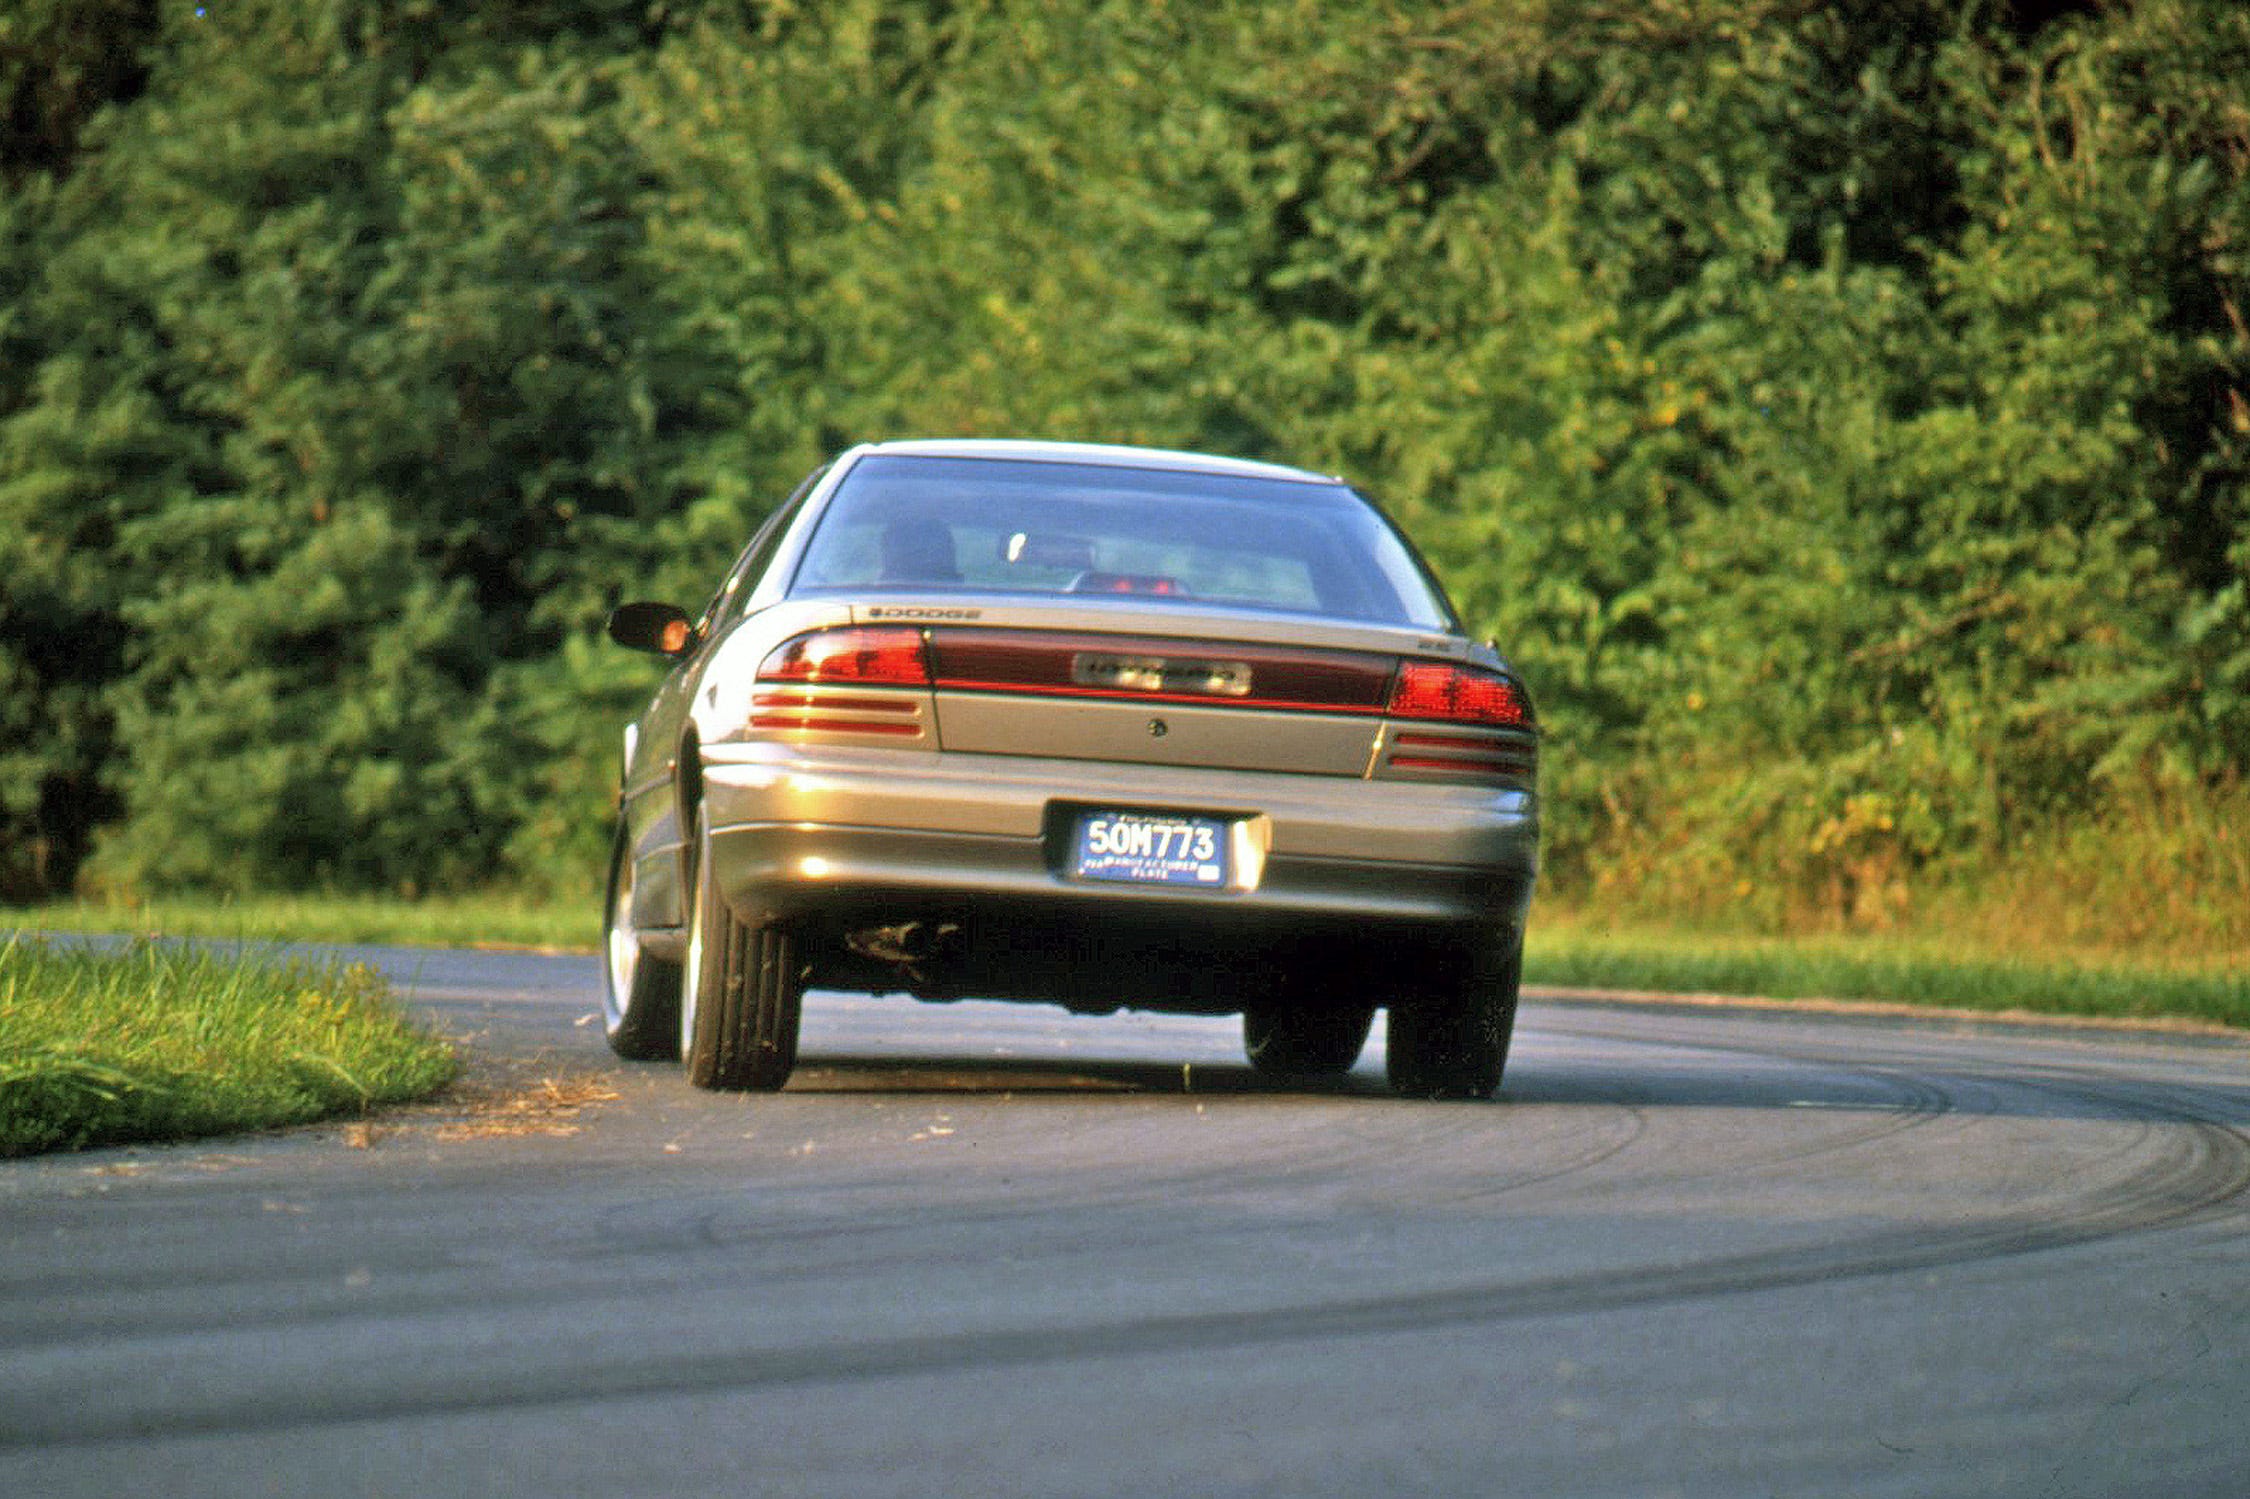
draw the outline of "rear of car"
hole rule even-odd
[[[610,1036],[629,1055],[680,1053],[707,1086],[779,1087],[793,1063],[798,999],[810,987],[1217,1013],[1242,1012],[1251,1061],[1286,1076],[1330,1076],[1353,1065],[1378,1007],[1389,1008],[1392,1082],[1409,1094],[1484,1097],[1499,1084],[1537,845],[1536,725],[1522,685],[1491,650],[1468,642],[1428,572],[1376,509],[1339,482],[1292,469],[1145,450],[1038,444],[921,443],[874,446],[848,453],[775,518],[708,609],[678,641],[676,668],[631,737],[611,909]],[[628,644],[665,643],[628,625]]]

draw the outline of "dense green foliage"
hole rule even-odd
[[[1427,0],[830,0],[820,5],[538,0],[456,8],[425,0],[24,0],[0,28],[0,897],[94,888],[423,888],[583,878],[598,863],[617,725],[649,673],[593,643],[604,604],[625,593],[693,597],[806,467],[859,438],[994,433],[1174,443],[1334,468],[1384,499],[1531,679],[1548,724],[1553,877],[1598,899],[1762,923],[1886,922],[1960,870],[2067,844],[2064,827],[2187,806],[2223,837],[2250,752],[2250,20],[2232,0],[2118,3]],[[2210,859],[2201,939],[2243,945],[2250,880],[2237,844]]]
[[[299,1123],[424,1096],[453,1078],[456,1063],[451,1047],[403,1017],[385,981],[372,970],[201,947],[52,945],[0,936],[0,1158],[62,1148],[183,1138]]]

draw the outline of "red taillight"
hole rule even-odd
[[[760,681],[928,686],[930,681],[927,658],[921,631],[908,627],[846,627],[812,632],[792,639],[775,648],[762,663],[758,675]]]
[[[1532,723],[1529,707],[1520,688],[1508,677],[1490,670],[1439,663],[1409,662],[1402,665],[1393,684],[1387,711],[1393,717],[1510,727],[1527,727]]]

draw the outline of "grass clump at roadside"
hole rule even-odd
[[[53,1150],[224,1134],[308,1122],[426,1096],[454,1077],[453,1048],[411,1021],[394,1003],[386,979],[365,967],[147,942],[108,947],[0,937],[0,1158]]]
[[[1989,948],[1888,935],[1752,936],[1655,927],[1595,928],[1572,912],[1545,924],[1536,912],[1527,936],[1525,981],[1542,986],[1799,1000],[1871,1001],[1920,1006],[2140,1021],[2171,1020],[2250,1029],[2250,973],[2221,959],[2158,965],[2050,948],[2019,956]]]

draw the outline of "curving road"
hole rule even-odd
[[[891,1494],[2226,1495],[2250,1494],[2250,1047],[2237,1040],[1530,999],[1502,1104],[1402,1104],[1382,1092],[1379,1045],[1342,1088],[1274,1090],[1242,1067],[1233,1023],[815,996],[797,1080],[779,1097],[698,1095],[669,1068],[615,1064],[599,1041],[592,959],[376,951],[442,1024],[487,1056],[468,1098],[382,1122],[197,1146],[0,1163],[0,1493],[587,1493]]]

